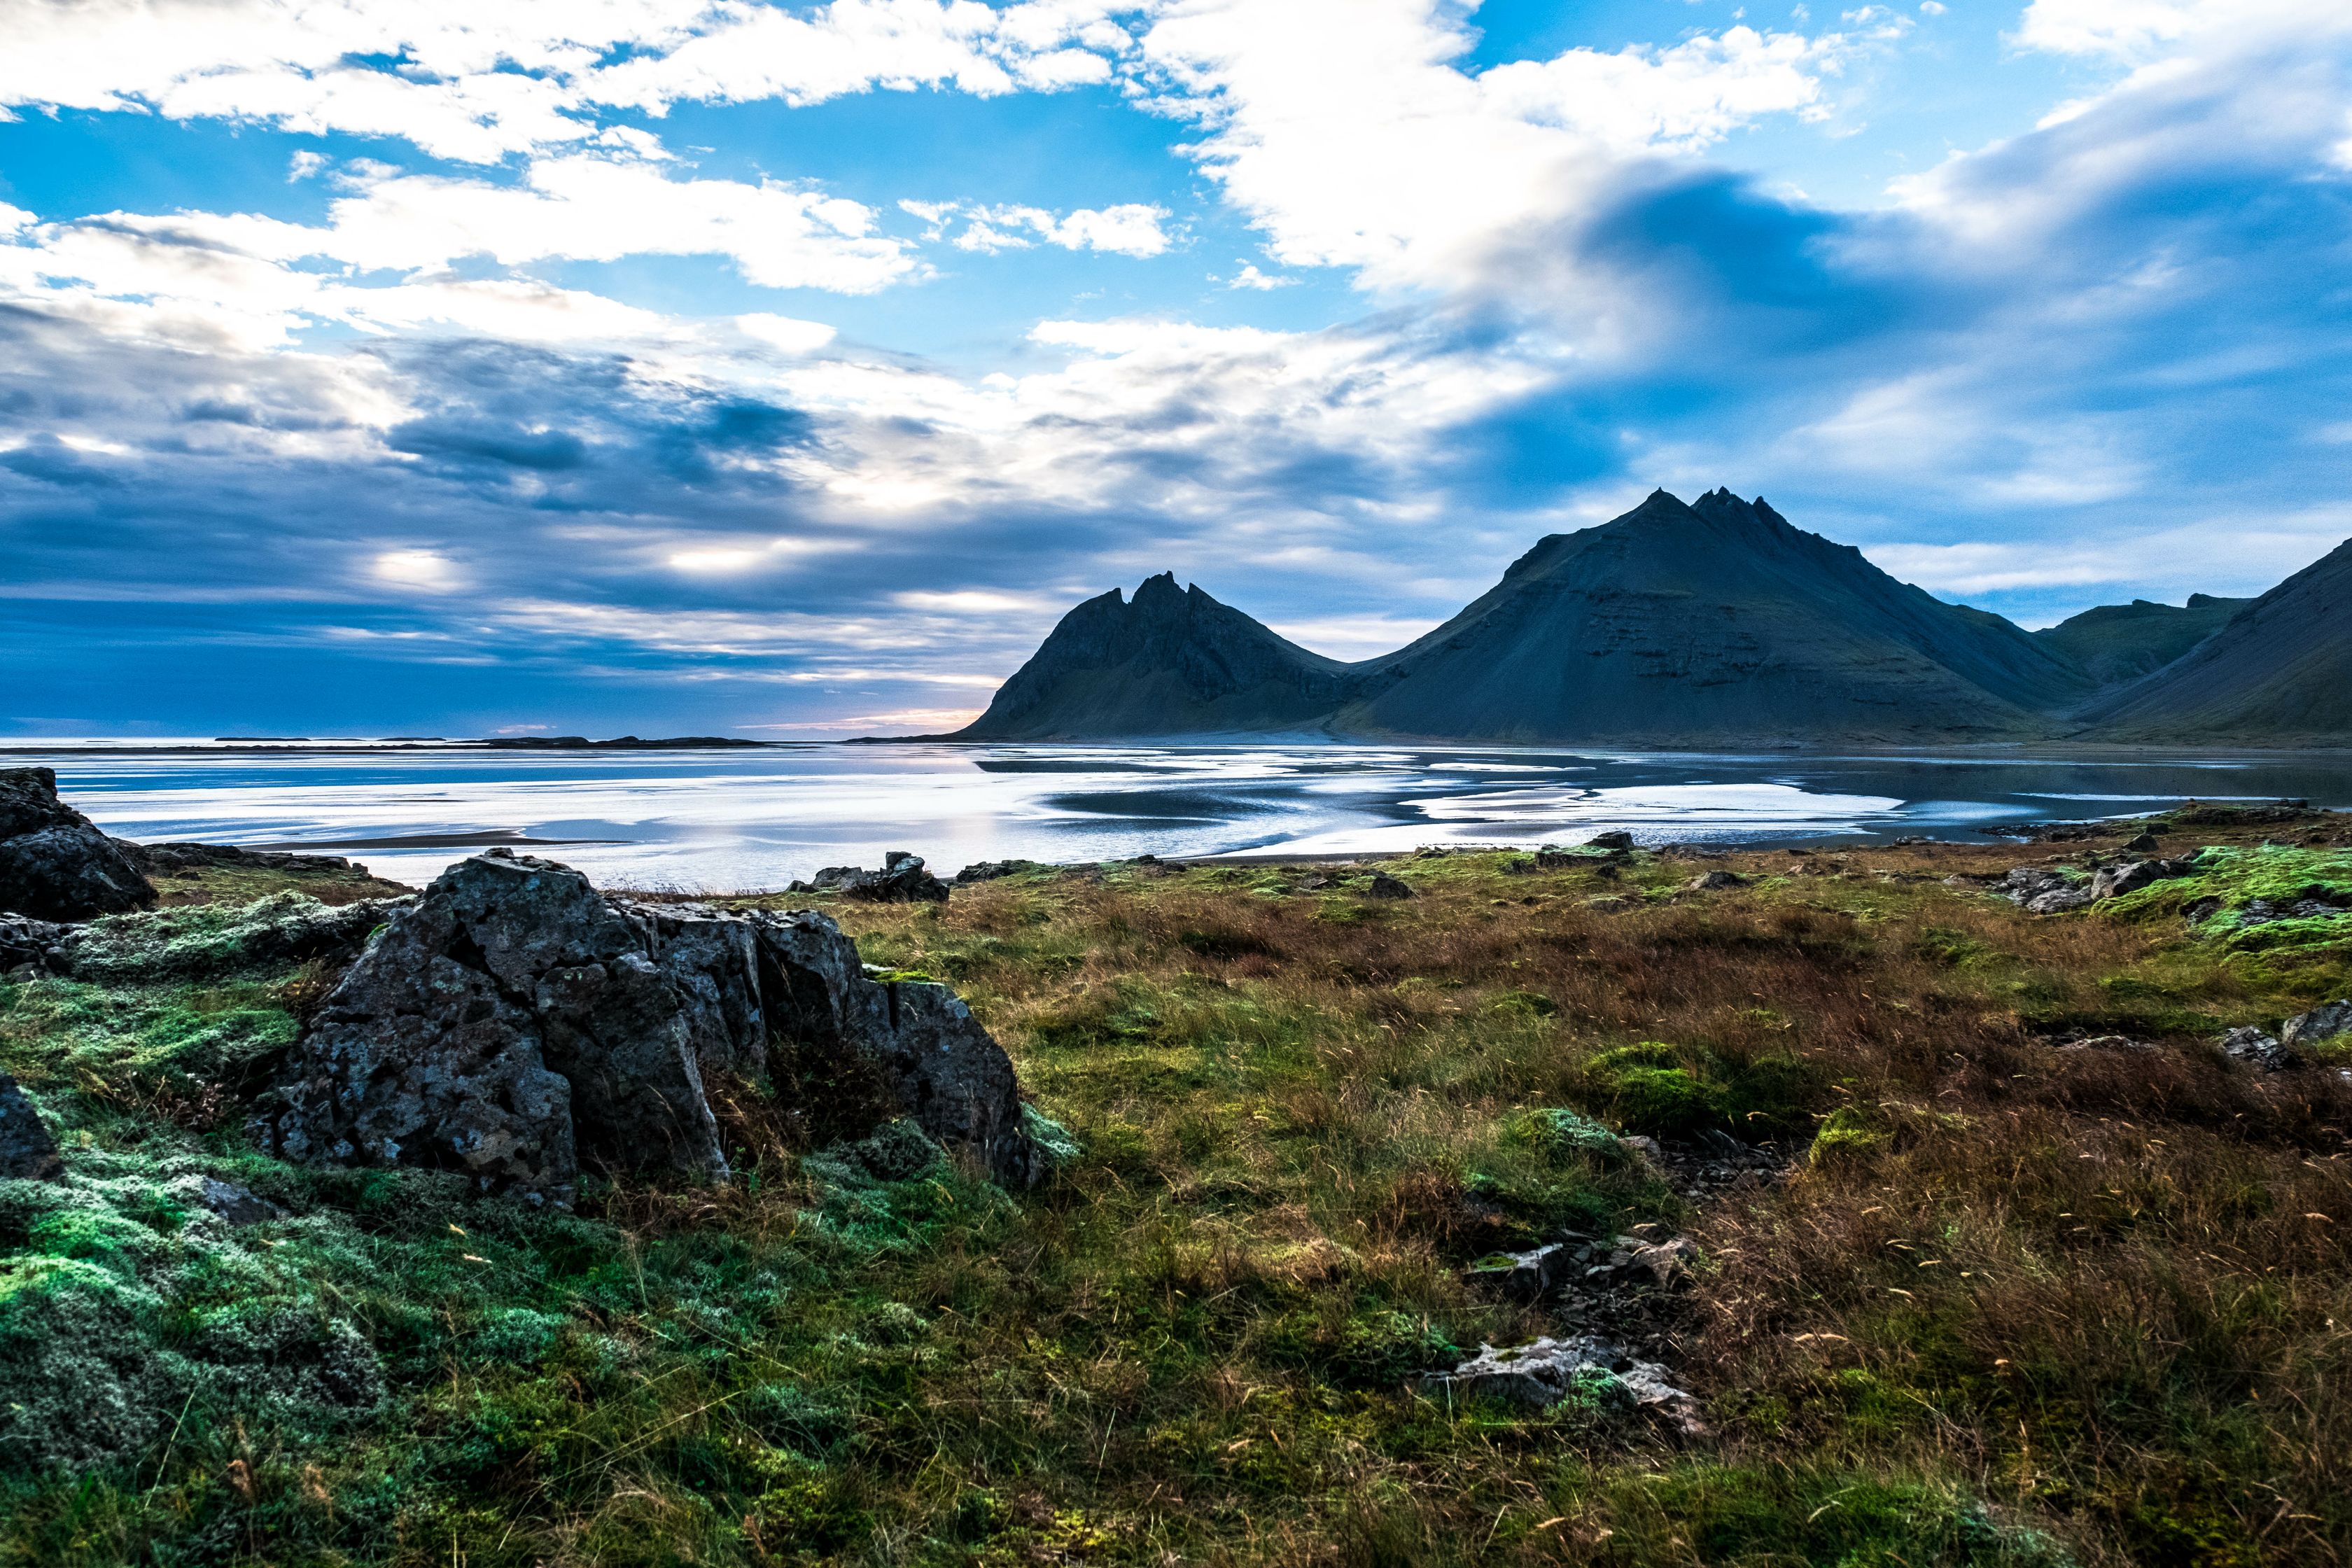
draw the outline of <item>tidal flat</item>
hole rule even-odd
[[[257,1153],[244,1123],[330,978],[315,966],[243,963],[236,936],[257,897],[369,897],[366,879],[194,871],[172,883],[164,915],[121,917],[125,952],[163,916],[180,921],[155,958],[79,977],[0,980],[0,1058],[58,1132],[66,1179],[0,1184],[0,1562],[48,1564],[1232,1563],[2219,1564],[2341,1562],[2352,1549],[2352,1035],[2252,1057],[2219,1043],[2352,994],[2352,816],[2205,806],[2046,841],[1667,853],[1449,853],[1381,861],[1410,897],[1373,897],[1370,864],[1034,866],[917,907],[782,895],[723,902],[825,909],[884,973],[950,983],[1011,1054],[1036,1111],[1066,1135],[1045,1184],[1009,1194],[953,1164],[815,1149],[749,1091],[721,1107],[734,1180],[593,1179],[570,1214],[474,1195],[454,1172],[302,1168]],[[1643,1405],[1605,1374],[1538,1408],[1415,1384],[1491,1346],[1589,1332],[1663,1367],[1687,1401]],[[2065,913],[2033,915],[1999,893],[2021,867],[2079,882],[2152,826],[2179,874]],[[1539,1295],[1497,1288],[1497,1259],[1566,1240],[1571,1267]],[[1674,1268],[1634,1267],[1643,1250],[1679,1239]]]

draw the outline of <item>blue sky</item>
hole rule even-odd
[[[0,0],[0,733],[715,731],[771,738],[943,728],[979,706],[1071,602],[1168,568],[1328,654],[1361,658],[1403,642],[1479,593],[1538,536],[1607,520],[1660,484],[1687,496],[1727,483],[1936,592],[2041,624],[2101,601],[2260,591],[2352,535],[2352,15],[2336,0],[2063,0],[1793,5],[1705,0],[1024,0],[567,1],[482,6],[359,0]]]

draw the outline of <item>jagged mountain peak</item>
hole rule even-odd
[[[1799,529],[1767,503],[1718,486],[1689,504],[1662,488],[1609,523],[1538,540],[1489,591],[1440,627],[1396,652],[1349,666],[1313,654],[1167,572],[1144,580],[1129,601],[1117,589],[1074,608],[961,738],[1076,740],[1305,730],[1380,738],[1716,744],[1738,742],[1987,739],[2046,734],[2094,686],[2074,658],[1996,616],[1940,601],[1876,568],[1856,549]]]

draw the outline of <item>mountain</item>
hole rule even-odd
[[[2034,634],[2037,640],[2077,664],[2103,689],[2138,679],[2187,653],[2252,601],[2192,594],[2183,607],[2135,599],[2130,605],[2097,606]]]
[[[1761,500],[1743,501],[1725,489],[1687,505],[1661,489],[1610,524],[1541,540],[1489,591],[1441,627],[1363,669],[1364,695],[1335,716],[1334,729],[1356,734],[1457,739],[1717,743],[1734,741],[1991,739],[2048,732],[2048,714],[2088,695],[2091,681],[2071,662],[2002,618],[1943,602],[1878,570],[1856,550],[1796,529]]]
[[[2187,654],[2131,686],[2096,701],[2079,714],[2085,738],[2122,741],[2343,743],[2352,733],[2352,542],[2347,542],[2243,607]]]
[[[1078,605],[1064,617],[1035,653],[998,691],[981,719],[951,738],[961,740],[1032,741],[1158,737],[1313,728],[1354,694],[1349,666],[1302,648],[1196,587],[1180,590],[1171,573],[1146,579],[1129,603],[1118,589]]]
[[[1145,582],[1129,603],[1116,590],[1074,608],[974,723],[954,740],[1079,740],[1303,730],[1361,738],[1715,744],[1743,742],[1992,739],[2051,734],[2056,712],[2081,703],[2095,684],[2073,659],[1998,616],[1942,602],[1879,571],[1853,549],[1798,530],[1765,503],[1717,490],[1690,506],[1661,490],[1613,522],[1539,541],[1492,589],[1443,626],[1395,653],[1353,665],[1320,658],[1167,574]]]

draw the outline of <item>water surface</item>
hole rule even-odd
[[[813,745],[740,751],[516,753],[444,749],[168,747],[89,743],[15,744],[0,765],[53,765],[69,799],[121,837],[330,849],[399,880],[419,882],[478,847],[505,841],[576,865],[607,885],[730,890],[775,888],[828,864],[877,864],[886,848],[912,848],[947,873],[971,860],[1016,857],[1054,862],[1247,853],[1357,854],[1430,845],[1573,843],[1614,827],[1652,844],[1883,841],[1908,834],[1966,838],[1990,824],[2154,812],[2185,798],[2252,801],[2290,797],[2352,806],[2352,753],[2246,755],[2119,753],[1693,754],[1528,749],[1272,745],[1167,747]]]

